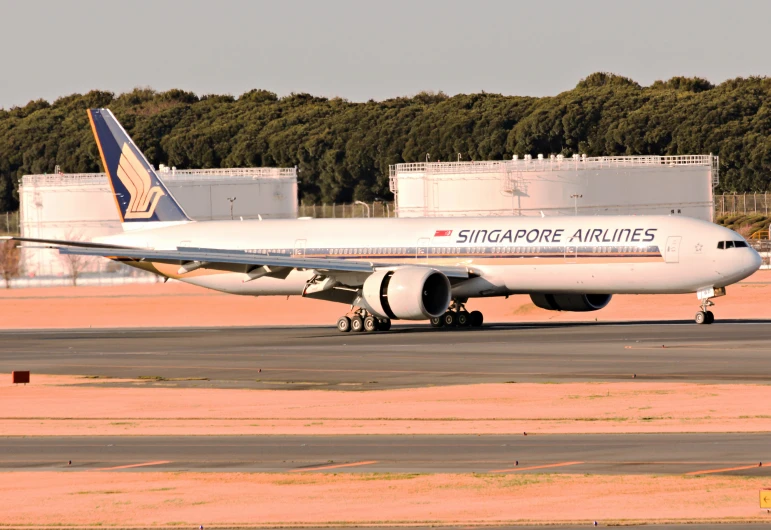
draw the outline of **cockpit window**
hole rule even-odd
[[[746,248],[750,245],[745,241],[722,241],[717,243],[717,248],[719,249],[742,248]]]

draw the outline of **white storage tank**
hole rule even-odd
[[[297,216],[297,177],[295,168],[246,168],[191,170],[178,170],[161,166],[159,173],[171,192],[191,218],[198,220],[231,219],[231,207],[233,218],[293,218]],[[117,233],[122,230],[114,200],[105,173],[73,174],[56,173],[48,175],[27,175],[22,178],[20,188],[20,230],[23,237],[51,239],[89,240],[95,237]],[[29,249],[22,252],[24,274],[28,276],[67,276],[71,265],[56,252]],[[98,258],[85,260],[81,272],[98,272],[116,268],[116,264]]]
[[[525,216],[558,215],[680,214],[711,221],[713,216],[713,189],[719,182],[718,157],[710,155],[604,157],[575,156],[571,158],[553,155],[547,158],[540,155],[535,159],[528,155],[523,159],[475,162],[431,162],[398,164],[390,167],[390,187],[395,196],[397,215],[401,217],[519,215]]]

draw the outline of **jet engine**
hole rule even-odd
[[[611,299],[612,295],[598,294],[590,294],[586,295],[578,294],[531,294],[530,296],[532,301],[537,307],[548,310],[559,311],[569,311],[578,312],[595,311],[603,308],[608,304]]]
[[[413,320],[424,320],[441,316],[449,307],[451,300],[451,286],[447,277],[439,271],[425,267],[404,267],[394,270],[385,270],[377,271],[368,277],[363,285],[361,296],[356,304],[365,308],[375,315],[382,318]]]

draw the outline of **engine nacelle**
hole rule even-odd
[[[451,286],[447,277],[439,271],[422,267],[406,267],[393,270],[378,270],[367,278],[362,289],[362,295],[357,303],[379,317],[383,318],[413,320],[424,320],[441,316],[449,307],[451,300]]]
[[[608,304],[611,299],[612,295],[596,294],[590,294],[586,295],[578,294],[531,294],[531,300],[539,308],[556,311],[567,311],[578,312],[595,311],[603,308]]]

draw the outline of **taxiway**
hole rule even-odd
[[[0,471],[39,470],[82,470],[281,472],[477,473],[684,474],[721,474],[751,476],[771,476],[771,434],[721,434],[582,435],[392,436],[161,436],[12,437],[0,438]]]
[[[144,329],[0,332],[0,372],[31,369],[32,373],[87,375],[121,378],[142,377],[173,380],[176,386],[267,388],[331,388],[353,390],[418,387],[432,385],[515,382],[640,380],[741,383],[765,383],[771,373],[771,321],[732,321],[702,327],[691,323],[577,324],[490,325],[480,329],[434,330],[427,326],[398,326],[389,333],[340,333],[329,327]]]

